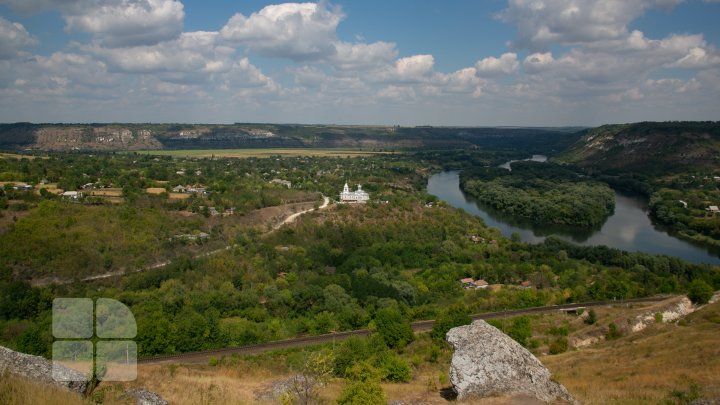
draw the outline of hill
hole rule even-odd
[[[0,150],[67,151],[71,150],[100,151],[180,149],[302,148],[334,148],[391,149],[461,149],[471,147],[479,147],[495,149],[520,149],[529,153],[545,153],[564,149],[575,141],[577,128],[564,128],[430,127],[311,125],[279,124],[248,124],[240,123],[228,125],[182,124],[44,124],[16,123],[12,124],[0,124]]]
[[[720,166],[720,122],[643,122],[630,124],[607,125],[584,131],[580,139],[555,158],[559,161],[602,170],[613,169],[639,169],[664,172],[678,168],[712,168]]]

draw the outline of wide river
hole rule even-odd
[[[454,207],[463,209],[467,212],[481,217],[488,226],[497,228],[507,237],[514,233],[518,234],[523,241],[531,243],[542,242],[546,236],[555,235],[565,240],[582,245],[603,245],[627,251],[639,251],[648,253],[675,256],[694,263],[707,263],[720,266],[720,251],[714,251],[694,245],[669,235],[666,231],[652,224],[648,216],[646,203],[641,199],[616,192],[616,206],[614,212],[600,228],[575,228],[537,224],[527,219],[511,217],[474,201],[471,197],[464,194],[459,186],[459,171],[447,171],[433,175],[428,182],[428,193],[437,197]]]

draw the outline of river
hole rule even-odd
[[[458,171],[446,171],[434,175],[429,179],[427,187],[428,193],[437,197],[454,207],[463,209],[467,212],[481,217],[488,226],[498,228],[504,236],[508,237],[513,233],[517,233],[523,241],[530,243],[542,242],[546,236],[555,235],[567,241],[582,245],[603,245],[627,251],[639,251],[648,253],[675,256],[693,263],[704,263],[720,265],[720,252],[697,246],[669,235],[667,232],[653,225],[647,214],[647,207],[642,199],[616,192],[616,206],[613,214],[599,228],[576,228],[538,224],[527,219],[511,217],[474,201],[471,197],[465,195],[460,188]]]

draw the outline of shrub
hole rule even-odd
[[[385,404],[385,396],[381,386],[376,381],[368,382],[357,382],[357,381],[349,384],[344,387],[340,396],[337,402],[338,405],[378,405]]]
[[[449,330],[455,327],[469,324],[472,320],[463,306],[454,306],[445,311],[443,311],[437,318],[433,326],[431,333],[431,338],[438,340],[444,340],[446,335]]]
[[[565,326],[556,327],[554,326],[549,329],[549,333],[556,336],[568,336],[569,332],[568,325],[563,325]]]
[[[557,354],[562,353],[567,351],[569,346],[568,341],[566,338],[562,337],[557,339],[550,345],[549,350],[550,354]]]
[[[394,382],[409,382],[412,377],[411,369],[407,362],[401,358],[395,355],[386,356],[382,364],[383,374],[383,380]]]
[[[702,279],[694,279],[690,284],[689,289],[688,298],[695,304],[701,305],[708,303],[714,292],[712,287]]]
[[[587,316],[584,321],[586,324],[591,325],[595,324],[597,321],[597,315],[594,309],[590,309]]]
[[[611,323],[610,322],[608,331],[606,334],[606,339],[609,340],[613,340],[618,338],[622,336],[622,334],[615,323]]]
[[[518,342],[524,347],[528,347],[528,340],[532,335],[531,323],[529,318],[522,316],[514,319],[508,335]]]
[[[407,318],[403,316],[397,308],[391,307],[380,309],[376,314],[375,321],[378,333],[382,336],[388,347],[393,348],[402,348],[414,340],[414,335],[410,324]]]

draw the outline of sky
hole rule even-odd
[[[0,122],[158,122],[203,123],[262,122],[274,123],[495,126],[592,126],[611,123],[680,120],[720,120],[720,0],[359,0],[283,3],[249,0],[0,0]]]

